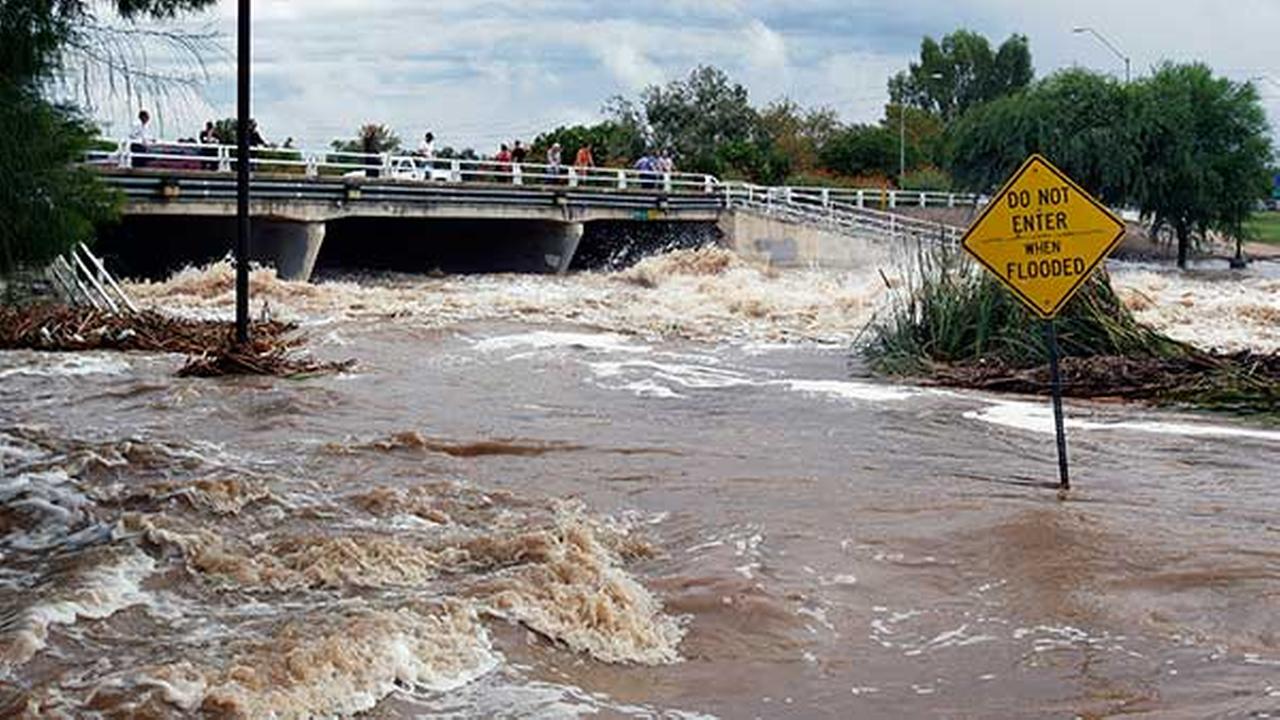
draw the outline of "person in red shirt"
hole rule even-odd
[[[497,168],[500,174],[498,180],[501,181],[507,176],[511,174],[511,169],[513,158],[512,153],[508,147],[504,142],[501,146],[499,151],[494,158],[497,163]]]

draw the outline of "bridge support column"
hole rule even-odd
[[[565,223],[560,230],[556,253],[549,253],[547,257],[548,266],[552,255],[558,255],[555,271],[559,275],[567,272],[579,246],[584,233],[584,223],[577,223]]]
[[[562,274],[567,272],[577,251],[584,232],[583,224],[578,222],[534,221],[519,230],[519,236],[494,254],[495,267],[517,272]]]
[[[326,225],[322,222],[306,222],[271,220],[254,220],[251,255],[253,260],[272,264],[276,268],[277,276],[284,280],[305,282],[310,279],[326,233]]]

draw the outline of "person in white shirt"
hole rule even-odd
[[[151,144],[155,143],[155,138],[150,127],[150,115],[148,111],[142,109],[138,116],[138,124],[134,126],[130,134],[130,140],[142,144]]]
[[[560,144],[556,142],[549,147],[546,152],[546,162],[549,167],[548,171],[553,178],[558,177],[561,171],[562,155],[562,149]],[[553,179],[553,183],[557,181]]]
[[[434,142],[434,136],[432,132],[427,132],[418,147],[418,155],[426,159],[434,159],[435,155]]]

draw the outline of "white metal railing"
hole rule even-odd
[[[716,193],[720,183],[714,176],[697,173],[643,171],[627,168],[578,167],[537,163],[500,162],[492,159],[426,158],[417,155],[385,153],[377,154],[342,151],[255,147],[250,150],[250,163],[254,172],[292,174],[313,178],[324,176],[352,176],[375,177],[408,182],[481,183],[581,188],[658,190],[674,193]],[[145,143],[130,140],[106,139],[97,141],[98,148],[85,154],[88,164],[124,168],[146,168],[229,172],[234,169],[237,148],[233,146],[162,141]]]
[[[375,154],[329,150],[256,147],[250,149],[251,165],[256,172],[273,172],[311,177],[330,176],[373,176],[411,182],[490,183],[539,186],[556,185],[576,188],[651,189],[667,192],[719,192],[724,183],[712,175],[680,172],[661,173],[625,168],[554,166],[541,163],[503,163],[490,159],[429,159],[410,154]],[[97,143],[101,148],[87,152],[88,163],[123,168],[151,168],[229,172],[234,169],[236,146],[161,141],[145,143],[121,139],[101,139]],[[788,186],[768,188],[775,194],[861,208],[885,210],[908,208],[966,207],[981,203],[982,198],[971,194],[893,189]],[[740,183],[744,188],[760,187]]]
[[[101,259],[94,255],[84,243],[79,243],[67,253],[56,258],[46,269],[47,276],[62,295],[71,303],[117,314],[124,312],[137,313],[138,308],[106,269]]]
[[[895,240],[907,238],[948,243],[958,243],[964,234],[964,228],[949,224],[918,219],[892,212],[877,210],[845,201],[845,196],[817,192],[819,188],[766,187],[744,183],[724,183],[721,188],[728,207],[743,207],[772,216],[794,221],[821,225],[846,234]],[[973,197],[969,202],[980,202],[979,198]]]
[[[807,200],[820,202],[824,204],[833,203],[870,209],[889,210],[911,208],[945,208],[968,207],[981,203],[981,197],[971,194],[924,190],[907,190],[875,188],[813,187],[790,187],[772,188],[788,196],[804,196]]]

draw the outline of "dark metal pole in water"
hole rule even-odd
[[[1059,350],[1056,332],[1056,325],[1053,319],[1044,321],[1044,331],[1046,347],[1049,356],[1053,405],[1057,445],[1058,459],[1061,491],[1070,489],[1067,449],[1062,398],[1062,387],[1059,366]]]
[[[250,138],[250,0],[239,0],[238,11],[238,42],[237,149],[237,220],[238,228],[236,248],[236,337],[239,344],[247,343],[249,338],[249,278],[248,273],[250,233],[249,198],[250,170],[249,146]]]

